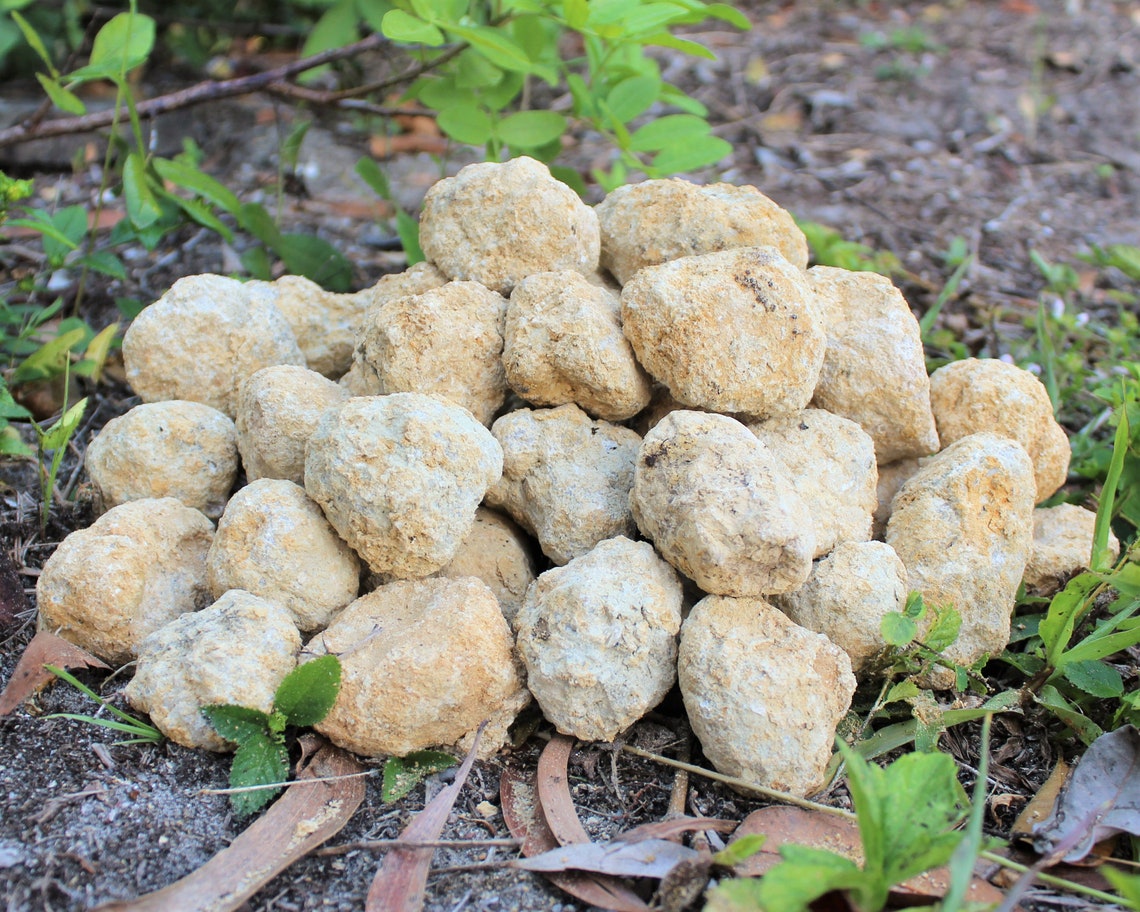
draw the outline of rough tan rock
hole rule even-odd
[[[373,571],[403,579],[429,575],[451,561],[474,521],[476,510],[488,487],[499,479],[502,469],[502,450],[490,432],[465,409],[439,397],[410,393],[401,393],[380,397],[352,398],[338,409],[326,410],[309,442],[305,473],[305,490],[321,507],[337,532],[364,560]]]
[[[946,657],[961,664],[970,664],[984,656],[998,653],[1008,644],[1011,613],[1032,545],[1034,487],[1032,463],[1022,446],[1009,438],[990,433],[979,433],[960,439],[925,461],[896,494],[885,537],[907,568],[909,591],[919,591],[929,606],[953,605],[963,618],[958,640],[943,652]],[[952,686],[953,675],[939,674],[933,680],[937,686]]]
[[[514,628],[516,616],[524,601],[529,586],[536,578],[537,570],[533,552],[533,540],[509,518],[491,509],[480,507],[477,511],[473,525],[453,559],[435,575],[448,578],[475,577],[481,580],[494,592],[504,616]]]
[[[612,740],[660,702],[675,681],[676,635],[681,626],[682,586],[674,570],[654,552],[652,545],[619,537],[603,541],[587,554],[544,573],[528,591],[524,607],[518,615],[518,650],[526,665],[528,686],[548,719],[560,731],[584,740]]]
[[[796,591],[772,598],[773,603],[796,624],[826,636],[849,655],[853,672],[858,675],[876,655],[888,645],[879,632],[885,614],[903,611],[908,593],[906,568],[891,547],[881,542],[841,542],[827,557],[816,562],[806,583]]]
[[[665,416],[644,438],[638,457],[630,502],[640,531],[654,543],[664,558],[708,593],[747,596],[785,592],[801,585],[810,573],[815,541],[810,512],[780,463],[743,424],[726,416],[678,409]]]
[[[132,500],[108,511],[87,528],[70,533],[45,564],[37,583],[38,629],[52,631],[116,666],[136,657],[138,645],[146,636],[182,613],[198,610],[211,602],[206,575],[206,558],[213,536],[213,526],[202,513],[172,498]]]
[[[236,428],[233,421],[220,411],[202,403],[182,399],[137,405],[125,414],[110,420],[88,447],[84,459],[88,474],[99,490],[104,508],[110,508],[131,500],[172,497],[214,519],[220,516],[236,478],[239,466]]]
[[[492,592],[480,580],[469,578],[391,582],[357,600],[307,646],[307,653],[339,655],[343,668],[342,687],[331,713],[315,728],[336,744],[364,756],[401,755],[432,747],[468,748],[481,721],[490,720],[480,741],[479,756],[487,758],[506,743],[508,726],[530,698],[523,682],[521,664],[514,652],[512,635]]]
[[[678,662],[678,678],[689,720],[706,756],[720,772],[804,797],[825,785],[825,769],[831,756],[837,725],[849,708],[856,683],[847,654],[825,637],[797,625],[762,598],[731,598],[710,595],[697,603],[682,626]]]
[[[125,333],[122,349],[127,381],[144,402],[179,399],[203,402],[234,418],[239,385],[258,369],[275,364],[306,364],[290,325],[278,309],[263,296],[254,296],[238,281],[217,275],[198,275],[179,279],[164,296],[138,314]]]
[[[423,261],[410,266],[402,272],[384,275],[373,285],[356,293],[357,297],[366,302],[365,311],[356,328],[357,336],[373,312],[392,300],[411,295],[417,295],[446,284],[448,280],[431,262]]]
[[[545,272],[524,278],[513,290],[507,312],[504,338],[503,365],[508,383],[524,400],[543,407],[575,403],[592,415],[608,421],[621,421],[632,417],[648,404],[651,394],[651,382],[638,363],[622,331],[620,295],[595,285],[577,271]]]
[[[998,359],[971,359],[946,364],[931,375],[931,401],[940,437],[944,446],[976,432],[993,432],[1012,438],[1022,445],[1033,460],[1037,490],[1036,502],[1040,503],[1057,491],[1066,481],[1071,452],[1067,435],[1054,418],[1052,405],[1045,387],[1038,378],[1028,371]]]
[[[507,296],[518,281],[533,273],[571,269],[587,275],[598,268],[600,241],[597,216],[570,188],[553,178],[545,165],[526,156],[503,163],[489,162],[467,165],[454,177],[438,181],[425,196],[420,224],[420,242],[425,255],[447,278],[476,281]]]
[[[857,422],[874,440],[878,464],[884,465],[903,458],[923,456],[938,451],[939,441],[931,409],[929,387],[919,325],[902,295],[890,280],[878,274],[820,266],[810,268],[806,275],[818,299],[827,334],[827,349],[812,404]]]
[[[666,385],[674,397],[688,406],[722,412],[742,412],[759,419],[803,409],[812,397],[824,358],[825,328],[802,272],[771,247],[751,247],[679,259],[640,270],[622,289],[622,326],[640,362],[652,376]]]
[[[1089,567],[1095,530],[1096,513],[1074,504],[1061,504],[1056,506],[1034,509],[1032,546],[1024,577],[1025,586],[1038,594],[1049,595],[1061,588],[1072,574]],[[1120,554],[1120,542],[1110,530],[1108,542],[1108,550],[1113,561]]]
[[[360,564],[354,552],[336,534],[319,507],[299,485],[287,480],[259,479],[235,493],[220,521],[206,560],[209,586],[216,599],[230,589],[242,589],[288,609],[297,628],[306,633],[325,628],[339,610],[356,598],[359,592]]]
[[[243,383],[238,398],[236,419],[237,443],[247,478],[251,481],[263,478],[281,478],[303,485],[304,475],[305,447],[319,420],[326,410],[340,405],[350,397],[348,391],[315,371],[292,365],[279,365],[259,370]]]
[[[220,737],[200,711],[203,707],[220,704],[238,705],[270,713],[276,688],[295,667],[302,640],[287,611],[278,605],[242,590],[227,591],[211,607],[175,618],[142,641],[134,677],[125,690],[132,707],[149,714],[153,723],[169,738],[182,746],[220,751],[234,750],[234,744]]]
[[[503,335],[508,300],[476,282],[455,281],[417,295],[390,299],[371,311],[364,327],[355,362],[367,387],[381,394],[415,392],[441,395],[471,411],[484,425],[489,425],[505,400],[507,385],[502,363]]]
[[[503,475],[487,493],[487,505],[507,511],[523,528],[535,535],[544,553],[559,566],[590,551],[600,541],[622,535],[632,536],[636,530],[629,504],[629,493],[633,480],[634,462],[641,439],[634,431],[591,418],[574,404],[541,410],[519,409],[496,420],[491,430],[504,452]]]
[[[884,465],[878,465],[878,479],[876,492],[877,504],[873,518],[873,539],[882,541],[885,535],[886,528],[891,512],[893,499],[905,481],[919,469],[921,463],[918,458],[906,458]]]
[[[678,178],[646,181],[616,188],[596,207],[602,237],[601,264],[624,285],[639,269],[684,257],[743,247],[773,246],[793,265],[806,269],[809,254],[806,238],[790,214],[753,186],[736,186],[724,183],[700,186]]]
[[[820,557],[832,551],[838,543],[867,541],[871,538],[872,516],[877,503],[877,471],[873,441],[855,422],[819,409],[806,410],[748,426],[758,438],[783,465],[796,490],[807,506],[812,520],[816,543],[814,557]]]

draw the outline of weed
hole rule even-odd
[[[84,722],[128,734],[132,738],[115,743],[121,745],[144,743],[158,744],[163,740],[163,735],[157,728],[118,709],[78,680],[75,676],[63,668],[52,665],[44,665],[45,669],[91,698],[116,717],[116,719],[104,719],[84,714],[62,713],[51,714],[45,718],[63,718]]]

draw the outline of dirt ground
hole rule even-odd
[[[662,56],[664,73],[708,105],[717,133],[735,144],[734,156],[698,179],[754,184],[799,216],[827,224],[849,239],[896,253],[915,279],[903,288],[917,312],[929,306],[949,273],[943,257],[959,237],[977,257],[942,319],[976,355],[1000,356],[1034,315],[1044,283],[1029,253],[1067,262],[1091,244],[1140,244],[1140,1],[1030,0],[885,3],[825,1],[811,4],[750,3],[751,32],[712,27],[694,36],[717,51],[718,63]],[[57,686],[30,708],[0,720],[0,890],[8,910],[81,910],[159,888],[193,871],[242,830],[222,797],[201,792],[226,785],[228,759],[167,744],[159,747],[114,747],[115,733],[43,714],[91,709],[75,692]],[[321,118],[305,142],[298,169],[308,195],[286,197],[285,219],[331,239],[354,263],[360,288],[403,266],[378,200],[353,182],[352,167],[368,140]],[[206,151],[208,168],[249,199],[272,196],[278,144],[293,113],[262,98],[248,98],[176,116],[159,127],[159,141],[177,146],[188,130]],[[0,535],[30,602],[16,625],[0,630],[0,684],[7,681],[34,628],[34,575],[63,535],[92,521],[75,457],[62,475],[80,503],[58,509],[45,539],[37,532],[35,475],[8,465],[0,476]],[[673,770],[599,746],[584,744],[571,760],[572,791],[586,827],[596,838],[663,816],[674,784]],[[574,910],[584,907],[536,876],[509,871],[448,869],[511,855],[508,848],[440,850],[427,891],[428,910]],[[271,882],[247,904],[253,910],[360,909],[380,859],[372,850],[308,858]],[[96,288],[86,306],[93,320],[106,314],[114,295],[152,300],[181,274],[234,269],[234,253],[206,232],[189,230],[154,253],[136,250],[129,281]],[[504,763],[533,764],[542,743],[533,738],[516,751],[477,766],[443,836],[455,840],[507,836],[501,814],[484,815],[481,801],[498,807],[498,777]],[[67,165],[82,141],[68,140],[0,151],[0,166],[56,187],[61,202],[88,202],[97,180],[94,166],[74,175]],[[447,777],[445,773],[395,805],[383,805],[375,777],[361,810],[331,845],[395,837]],[[1028,729],[1001,735],[1025,742],[995,773],[994,789],[1031,795],[1054,760]],[[474,157],[459,149],[442,166],[426,154],[403,156],[386,164],[402,203],[413,208],[432,181]],[[758,803],[696,777],[689,783],[689,812],[739,819]],[[104,386],[77,439],[76,458],[98,427],[133,404],[128,389]],[[593,137],[580,133],[568,159],[583,170],[608,163],[609,151]],[[973,738],[955,734],[950,740],[969,786]],[[669,753],[660,725],[646,722],[629,736]],[[1011,817],[995,806],[986,824],[1000,836]],[[115,694],[125,682],[84,674],[84,679]],[[659,711],[665,720],[681,713],[675,694]],[[1032,901],[1057,907],[1066,901],[1042,891]]]

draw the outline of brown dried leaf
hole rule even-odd
[[[550,830],[561,845],[591,841],[581,823],[569,791],[567,775],[567,767],[574,740],[562,734],[556,734],[544,749],[539,759],[537,785],[540,806]]]
[[[616,836],[614,841],[633,842],[648,839],[673,839],[688,832],[712,830],[721,833],[732,833],[739,825],[738,821],[704,817],[698,818],[683,816],[641,825]]]
[[[1018,840],[1032,841],[1034,828],[1042,823],[1050,817],[1061,790],[1073,768],[1061,758],[1055,766],[1049,777],[1017,817],[1011,829],[1011,839]]]
[[[621,877],[635,877],[664,878],[678,863],[695,860],[699,855],[696,851],[671,841],[659,839],[645,839],[634,842],[578,843],[560,847],[530,858],[518,859],[511,863],[514,867],[543,873],[579,870]]]
[[[29,642],[11,678],[0,697],[0,717],[9,714],[56,677],[44,669],[44,665],[52,665],[69,669],[85,667],[108,669],[108,665],[79,647],[47,631],[40,631]]]

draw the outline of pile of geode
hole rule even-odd
[[[584,739],[612,739],[656,705],[678,680],[693,729],[719,770],[801,794],[817,788],[859,673],[882,646],[879,621],[918,589],[930,604],[955,604],[965,623],[949,657],[966,663],[1005,647],[1018,583],[1042,586],[1089,560],[1092,514],[1079,508],[1033,509],[1065,481],[1070,448],[1034,375],[998,360],[963,360],[927,376],[917,322],[899,291],[881,275],[809,268],[806,240],[789,215],[753,188],[657,180],[618,189],[591,209],[533,159],[471,166],[434,186],[424,204],[420,239],[429,261],[354,295],[332,295],[299,278],[243,283],[217,276],[186,277],[136,319],[123,343],[128,378],[144,403],[109,424],[88,449],[87,468],[108,512],[64,541],[38,580],[40,623],[112,662],[139,660],[128,698],[178,743],[225,750],[198,710],[218,701],[268,709],[277,684],[300,659],[332,651],[344,664],[343,691],[320,731],[360,754],[400,754],[432,746],[463,746],[485,718],[484,754],[497,750],[531,693],[558,729]],[[231,495],[241,466],[247,483]]]

